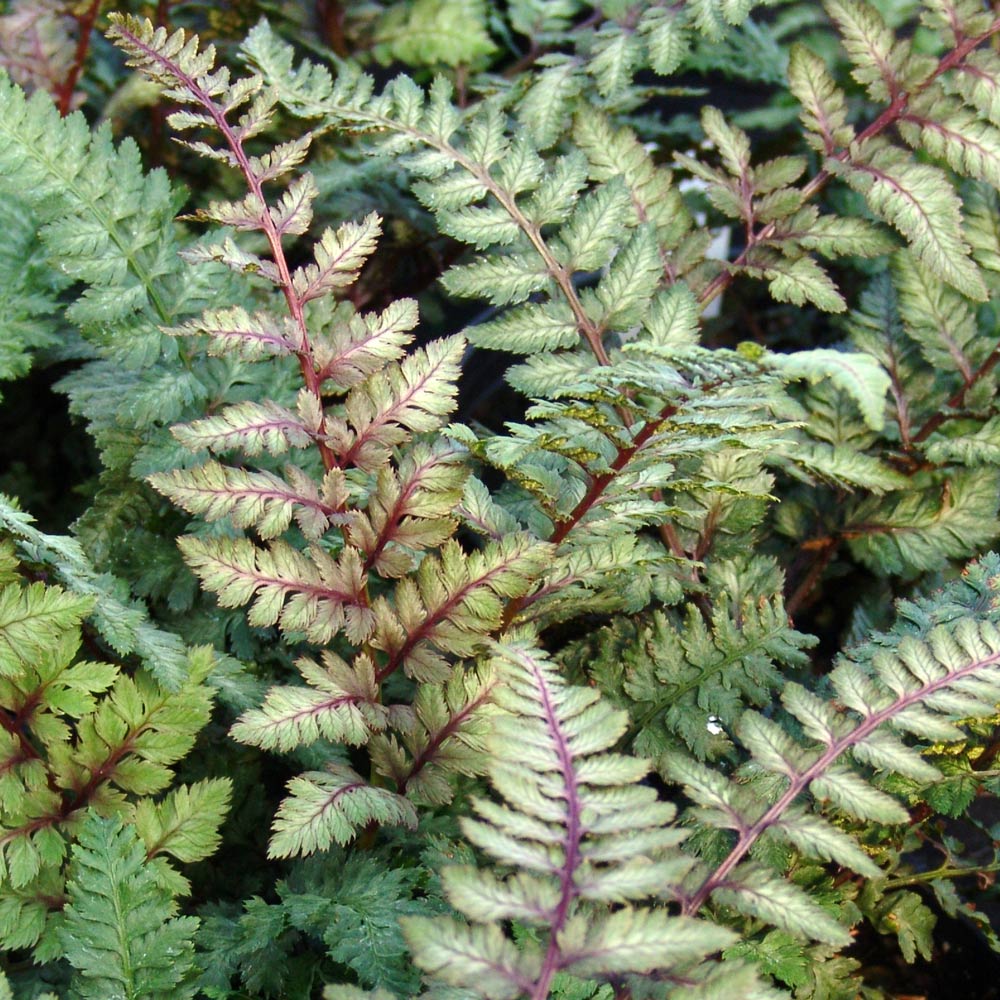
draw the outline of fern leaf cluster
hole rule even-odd
[[[936,598],[901,608],[898,626],[842,659],[830,677],[830,696],[822,697],[795,683],[784,684],[782,709],[799,729],[751,710],[743,712],[733,730],[743,761],[730,778],[681,749],[665,754],[657,766],[664,777],[681,785],[692,804],[679,823],[672,807],[640,780],[650,764],[638,758],[607,753],[627,730],[627,716],[610,709],[593,689],[567,687],[529,637],[512,636],[496,648],[497,669],[506,680],[492,724],[490,780],[500,800],[474,800],[475,817],[462,822],[466,837],[502,866],[495,872],[467,866],[444,869],[443,878],[450,901],[471,923],[422,918],[403,921],[417,960],[434,978],[488,997],[546,996],[557,971],[627,982],[628,972],[670,971],[667,977],[719,991],[736,988],[742,969],[703,961],[718,949],[761,962],[781,934],[792,953],[824,961],[823,947],[845,945],[860,910],[874,922],[893,920],[905,951],[925,940],[928,915],[916,896],[890,889],[884,854],[854,834],[863,824],[910,824],[912,816],[888,790],[897,775],[931,788],[943,777],[925,753],[929,743],[965,739],[957,724],[995,714],[999,641],[994,603],[997,563],[992,556]],[[797,877],[823,877],[811,864],[832,864],[868,880],[866,888],[820,906]],[[757,946],[733,948],[695,917],[702,913],[730,923],[735,913],[773,928]],[[511,942],[499,922],[513,920],[541,930]],[[647,896],[679,903],[682,916],[670,916],[662,901],[652,910],[632,905]],[[610,903],[618,904],[610,916],[598,915]],[[623,809],[631,816],[625,828],[619,821]]]
[[[728,943],[726,931],[647,906],[611,906],[651,897],[672,898],[692,861],[676,850],[685,833],[673,824],[674,806],[658,801],[654,789],[637,783],[650,767],[645,761],[608,752],[627,726],[627,716],[604,705],[595,691],[565,686],[553,666],[527,636],[509,639],[495,651],[494,664],[505,683],[496,700],[501,711],[492,723],[490,780],[502,801],[479,799],[472,803],[477,816],[463,821],[463,832],[471,842],[502,863],[516,862],[518,873],[503,878],[473,867],[447,867],[442,874],[448,899],[471,923],[429,918],[407,918],[402,923],[418,964],[435,978],[489,997],[548,996],[554,977],[562,972],[587,979],[655,970],[687,975],[704,957]],[[540,939],[514,944],[503,930],[504,922],[513,920],[540,930]],[[623,810],[631,815],[628,832],[621,831],[619,818]]]
[[[0,946],[10,953],[0,995],[249,998],[744,998],[881,996],[860,963],[886,937],[908,963],[935,956],[935,914],[955,915],[1000,949],[980,901],[1000,860],[978,800],[997,793],[998,619],[998,455],[996,293],[1000,291],[1000,18],[977,0],[631,2],[420,0],[372,5],[212,5],[104,6],[23,1],[0,17],[0,60],[34,95],[0,79],[0,214],[9,238],[0,257],[0,372],[16,402],[55,381],[76,423],[49,431],[43,402],[20,433],[56,436],[93,475],[58,501],[81,515],[65,537],[0,500]],[[15,493],[34,473],[16,460],[0,486]],[[32,74],[18,62],[22,42],[41,55]],[[755,85],[735,103],[723,79]]]
[[[215,660],[206,648],[188,651],[184,683],[169,690],[147,672],[81,656],[82,630],[94,621],[101,639],[113,645],[113,634],[102,631],[99,596],[39,582],[26,583],[9,537],[3,544],[0,601],[0,715],[3,759],[0,793],[0,930],[4,949],[32,949],[41,961],[65,944],[70,963],[79,970],[81,996],[107,996],[112,978],[123,996],[145,997],[150,989],[172,989],[184,973],[178,949],[131,940],[121,906],[147,913],[148,933],[158,929],[163,918],[139,899],[127,905],[117,895],[123,887],[97,885],[127,856],[133,872],[120,871],[125,882],[141,873],[142,891],[159,899],[164,915],[174,909],[173,897],[190,892],[188,880],[175,866],[200,860],[214,852],[230,797],[230,780],[220,777],[173,787],[176,764],[188,754],[210,714],[211,690],[203,683]],[[177,943],[191,952],[191,920],[176,924]],[[147,949],[149,959],[114,951],[119,947]],[[148,960],[161,971],[147,980],[141,964]],[[30,541],[23,551],[38,552]]]
[[[196,110],[172,116],[182,129],[212,124],[228,142],[227,162],[240,167],[251,194],[240,202],[216,203],[202,214],[208,220],[264,233],[272,255],[268,261],[230,242],[200,245],[191,259],[214,259],[280,286],[287,314],[213,309],[176,333],[208,336],[214,353],[235,352],[252,364],[276,353],[295,356],[303,383],[295,413],[241,404],[177,432],[186,446],[220,452],[298,449],[302,464],[285,468],[282,475],[227,466],[216,460],[150,478],[153,485],[191,513],[255,531],[269,545],[244,537],[186,538],[181,545],[187,562],[224,607],[249,606],[248,622],[325,644],[341,634],[354,648],[349,656],[300,661],[299,667],[310,688],[276,686],[261,709],[242,715],[233,734],[243,742],[292,750],[321,738],[363,745],[387,728],[408,729],[411,717],[406,706],[382,705],[382,686],[399,671],[423,686],[448,683],[454,657],[472,656],[503,619],[503,600],[522,597],[540,570],[548,549],[521,530],[468,555],[451,539],[458,525],[452,514],[467,474],[459,465],[461,449],[424,440],[452,410],[463,340],[455,337],[407,351],[417,314],[412,302],[398,302],[377,316],[321,305],[328,294],[353,284],[381,229],[377,216],[326,231],[314,246],[312,262],[290,271],[282,239],[306,231],[315,185],[302,173],[279,206],[267,207],[261,185],[299,160],[279,151],[249,160],[242,143],[267,124],[273,102],[257,77],[231,83],[224,70],[213,74],[211,52],[136,21],[122,20],[114,34],[136,64]],[[356,771],[335,766],[294,779],[276,821],[271,853],[284,857],[347,841],[371,822],[413,824],[414,808],[403,795],[409,774],[400,775],[398,753],[373,755],[398,786],[396,792],[370,785]],[[476,714],[459,703],[432,741],[413,751],[412,772],[460,766],[445,745],[476,725]],[[306,551],[286,539],[292,518],[311,544]],[[436,690],[417,691],[416,704],[442,697]],[[226,115],[249,101],[243,117],[231,125]]]

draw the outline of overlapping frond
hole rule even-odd
[[[573,653],[572,662],[579,662],[606,695],[627,706],[633,720],[630,733],[636,751],[651,758],[682,744],[699,759],[713,758],[725,751],[729,735],[747,705],[767,706],[788,677],[807,663],[805,652],[815,640],[792,629],[781,600],[747,597],[737,610],[720,599],[708,624],[693,606],[676,625],[662,612],[655,613],[649,620],[636,624],[624,619],[603,630]]]
[[[702,825],[733,832],[718,863],[699,864],[684,911],[695,914],[710,897],[783,929],[834,944],[848,942],[848,933],[801,890],[749,858],[763,838],[777,838],[807,857],[834,861],[872,879],[880,875],[879,867],[842,821],[892,825],[911,823],[910,813],[885,789],[884,775],[901,775],[922,785],[941,779],[941,773],[921,752],[921,746],[964,738],[960,725],[994,716],[1000,696],[1000,642],[995,609],[988,597],[995,593],[998,558],[990,556],[968,568],[966,577],[929,600],[901,607],[898,627],[843,657],[830,675],[831,701],[794,682],[785,685],[780,701],[800,729],[800,736],[780,719],[746,711],[734,730],[749,759],[735,781],[682,755],[668,755],[664,773],[682,785],[695,804],[691,817]]]
[[[502,710],[492,722],[490,778],[498,799],[475,799],[476,817],[463,820],[464,835],[502,866],[515,865],[515,875],[463,866],[445,868],[442,875],[449,901],[470,923],[447,918],[405,918],[402,922],[416,961],[433,979],[489,997],[547,996],[554,976],[562,971],[592,979],[635,972],[690,970],[728,941],[727,931],[698,921],[669,916],[666,910],[632,904],[649,896],[670,897],[693,860],[676,850],[686,832],[672,823],[675,808],[638,781],[650,767],[646,761],[609,752],[627,726],[626,716],[609,708],[592,689],[566,687],[554,666],[525,634],[508,638],[493,649],[493,662],[503,681],[495,699]],[[537,936],[515,944],[503,928],[511,919],[537,929]],[[619,818],[626,810],[631,820],[623,831]]]
[[[82,827],[78,844],[74,847],[67,885],[68,901],[60,933],[68,962],[75,968],[74,992],[86,1000],[104,1000],[111,995],[136,1000],[154,995],[170,1000],[194,997],[194,933],[198,925],[198,918],[174,916],[171,894],[158,884],[154,871],[147,866],[144,846],[134,830],[117,821],[92,814]]]
[[[189,536],[180,542],[187,563],[224,608],[249,607],[247,622],[256,629],[277,626],[287,639],[324,644],[345,639],[351,650],[297,662],[306,686],[275,685],[261,707],[243,713],[232,733],[241,742],[287,752],[322,741],[363,747],[379,735],[378,768],[398,789],[380,788],[339,767],[294,778],[275,822],[271,850],[277,856],[307,853],[345,842],[372,823],[414,823],[415,812],[406,794],[443,801],[449,797],[446,776],[479,770],[482,751],[467,753],[491,686],[463,698],[443,691],[464,690],[459,660],[479,654],[488,638],[504,625],[505,603],[522,598],[539,577],[551,548],[520,530],[476,550],[467,553],[453,538],[459,523],[454,515],[467,475],[462,446],[432,437],[453,410],[464,339],[456,336],[407,350],[417,318],[414,302],[404,299],[366,316],[330,298],[353,284],[376,246],[382,220],[376,215],[326,231],[313,247],[312,261],[293,271],[288,262],[284,242],[307,232],[318,187],[302,172],[274,203],[266,197],[261,184],[303,157],[304,147],[249,158],[243,143],[265,127],[274,107],[258,76],[232,81],[227,71],[214,69],[214,53],[181,34],[170,36],[147,23],[124,17],[111,31],[137,67],[188,108],[170,119],[178,129],[214,128],[227,144],[220,158],[241,171],[248,193],[238,200],[213,203],[199,215],[206,221],[263,233],[270,257],[246,250],[232,237],[196,245],[188,260],[214,259],[280,286],[285,314],[273,309],[215,308],[169,333],[206,340],[209,352],[256,368],[290,355],[297,362],[302,383],[294,410],[282,401],[242,401],[174,430],[176,438],[191,451],[242,452],[253,465],[215,460],[153,476],[152,485],[202,521],[227,521],[238,536]],[[384,704],[382,687],[399,672],[422,684],[413,706]],[[279,475],[262,456],[294,449],[311,451]]]
[[[0,872],[0,941],[4,948],[36,948],[42,956],[54,946],[66,875],[67,853],[87,808],[134,822],[145,849],[140,856],[168,907],[172,896],[190,891],[175,863],[202,860],[218,847],[218,829],[227,811],[231,781],[225,778],[175,786],[157,803],[152,797],[172,786],[175,765],[187,755],[208,720],[213,696],[205,681],[216,660],[209,648],[184,650],[183,672],[170,691],[141,669],[130,674],[117,664],[81,656],[81,625],[86,617],[102,641],[113,642],[113,630],[103,631],[109,614],[126,612],[120,604],[116,610],[92,583],[88,589],[85,568],[73,565],[75,543],[41,535],[26,522],[21,524],[21,547],[32,559],[49,559],[73,590],[23,581],[9,539],[0,546],[3,582],[0,588]],[[86,958],[83,937],[71,963],[92,976],[100,970]],[[110,877],[111,863],[101,874]]]

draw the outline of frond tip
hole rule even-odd
[[[343,845],[352,840],[358,831],[373,823],[385,826],[406,826],[414,829],[417,824],[416,810],[408,800],[387,790],[370,785],[348,766],[330,764],[325,772],[308,772],[291,780],[288,785],[289,795],[282,803],[274,822],[269,857],[282,858],[328,849],[334,842]]]
[[[134,830],[115,819],[103,819],[93,813],[82,826],[79,843],[74,849],[67,889],[69,899],[61,932],[67,959],[77,970],[74,994],[82,998],[118,997],[129,1000],[155,996],[168,1000],[183,1000],[195,994],[190,982],[194,956],[193,936],[198,924],[197,918],[172,916],[173,905],[169,892],[162,887],[147,862],[145,848]]]

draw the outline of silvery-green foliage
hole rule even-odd
[[[81,362],[60,383],[97,446],[103,469],[75,540],[44,534],[5,500],[0,521],[26,561],[67,588],[3,570],[0,679],[9,689],[0,853],[9,883],[0,910],[4,939],[60,966],[73,995],[329,996],[746,998],[856,996],[862,975],[844,950],[864,926],[895,937],[906,961],[932,954],[933,909],[973,918],[960,878],[998,863],[967,858],[944,820],[964,816],[976,794],[993,792],[1000,642],[996,617],[999,446],[995,293],[1000,291],[1000,66],[992,47],[1000,19],[974,0],[910,2],[757,5],[747,0],[586,4],[573,0],[420,0],[327,11],[329,38],[311,38],[309,60],[263,20],[244,41],[239,72],[210,44],[126,13],[111,16],[110,37],[162,108],[200,185],[188,196],[161,171],[143,172],[137,144],[0,83],[0,178],[11,251],[0,256],[6,322],[0,370],[16,376],[37,356]],[[231,785],[187,762],[199,779],[165,790],[207,716],[212,688],[229,716],[202,738],[243,797],[220,868],[228,897],[193,920],[171,901],[190,887],[177,868],[212,851]],[[772,106],[735,114],[709,94],[696,118],[663,111],[678,79],[718,72],[789,86]],[[483,427],[458,406],[463,380],[487,350],[507,355],[494,381],[524,402]],[[76,657],[83,618],[129,669]],[[236,650],[250,665],[188,649],[178,635]],[[913,860],[921,837],[941,864],[922,872]],[[412,74],[365,73],[370,62],[402,63]],[[421,265],[433,272],[433,290],[406,280]],[[762,124],[783,130],[758,147]],[[828,662],[845,632],[850,651]]]

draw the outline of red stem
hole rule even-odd
[[[558,523],[548,541],[557,546],[564,540],[594,506],[607,488],[638,452],[657,432],[664,423],[678,413],[682,405],[681,401],[666,405],[658,416],[647,422],[629,445],[620,447],[609,471],[594,477],[587,491],[566,519]],[[502,628],[507,628],[530,601],[530,594],[510,601],[506,608]],[[711,389],[714,385],[705,386]]]
[[[737,842],[723,862],[705,879],[700,887],[683,905],[683,914],[695,915],[704,904],[713,890],[724,885],[727,877],[744,858],[761,835],[780,818],[799,796],[805,792],[811,782],[823,775],[841,755],[863,740],[881,726],[909,707],[920,704],[929,696],[982,669],[1000,663],[1000,653],[993,653],[958,670],[951,672],[899,697],[889,705],[865,718],[849,733],[833,741],[809,767],[792,778],[784,794],[753,823],[741,831]]]
[[[263,205],[267,205],[262,183],[252,169],[242,142],[227,121],[223,110],[195,79],[123,27],[118,30],[152,62],[157,63],[178,80],[209,114],[228,145],[250,191]],[[296,352],[302,377],[308,391],[321,400],[321,384],[313,354],[304,315],[304,305],[293,287],[291,273],[276,224],[265,206],[260,218],[261,227],[267,239],[278,274],[279,284],[294,322],[298,328],[301,346]],[[327,444],[321,440],[316,442],[327,472],[339,464]],[[322,421],[318,434],[323,435]]]
[[[60,115],[64,117],[69,114],[76,85],[83,69],[89,49],[92,34],[101,5],[101,0],[91,0],[90,5],[82,15],[76,15],[79,32],[73,62],[65,80],[56,89],[55,94]]]
[[[538,689],[541,693],[546,724],[557,752],[564,788],[563,795],[567,816],[563,847],[564,852],[559,879],[560,898],[549,928],[548,944],[541,971],[531,994],[531,1000],[545,1000],[549,995],[552,979],[559,970],[562,957],[562,945],[559,938],[569,918],[571,906],[580,893],[575,880],[576,871],[581,862],[581,844],[583,833],[582,811],[577,777],[572,755],[544,678],[535,667]]]
[[[852,146],[857,146],[880,134],[896,123],[907,111],[911,97],[920,94],[942,75],[960,64],[974,49],[1000,31],[1000,18],[981,34],[965,39],[950,52],[940,59],[934,71],[914,89],[913,93],[901,92],[895,96],[889,106],[858,135]],[[735,270],[723,270],[698,295],[699,303],[704,306],[711,302],[731,284],[736,275]],[[759,232],[750,234],[746,246],[733,263],[734,269],[744,265],[755,247],[773,236],[777,230],[777,222],[772,222],[764,226]],[[822,190],[834,174],[824,167],[802,189],[802,203],[806,202]],[[848,147],[828,158],[841,163],[849,161],[851,151]]]
[[[918,444],[924,441],[928,437],[954,414],[950,413],[962,405],[968,392],[987,374],[1000,362],[1000,343],[998,343],[990,354],[980,366],[973,372],[968,381],[959,388],[940,409],[927,420],[911,439],[911,444]]]

